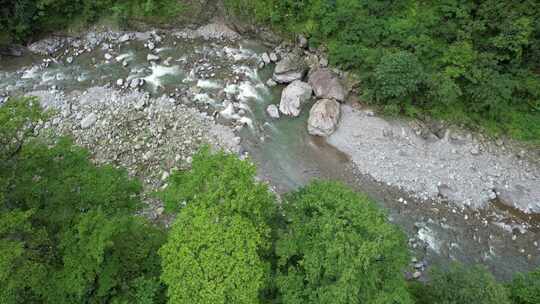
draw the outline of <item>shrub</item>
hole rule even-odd
[[[389,224],[384,214],[364,196],[355,193],[339,183],[329,182],[315,182],[287,197],[284,207],[288,225],[280,234],[275,250],[279,260],[279,271],[277,283],[283,297],[283,303],[412,303],[407,291],[402,271],[408,262],[408,254],[404,235],[395,227]]]
[[[512,303],[517,304],[529,304],[540,303],[540,269],[526,274],[517,274],[513,281],[511,283],[509,287]]]
[[[421,288],[421,291],[417,291],[418,295],[424,298],[425,303],[448,304],[476,303],[479,304],[510,304],[507,292],[503,285],[497,282],[491,274],[484,267],[480,266],[467,267],[456,264],[451,266],[448,271],[443,271],[439,269],[434,269],[430,274],[431,279],[428,284]]]

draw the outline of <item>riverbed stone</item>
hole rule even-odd
[[[96,114],[92,113],[88,115],[81,121],[80,125],[82,129],[87,129],[91,127],[96,123],[97,119],[97,118]]]
[[[271,62],[271,60],[268,54],[269,53],[264,52],[266,53],[263,53],[261,57],[262,61],[266,64],[270,64]]]
[[[335,130],[338,124],[340,116],[340,105],[337,101],[329,99],[321,99],[314,104],[310,111],[308,122],[308,133],[312,135],[321,136],[325,137],[331,135]]]
[[[153,62],[154,61],[159,61],[160,59],[161,58],[157,55],[153,54],[148,54],[147,57],[147,61]]]
[[[51,55],[55,53],[65,45],[66,39],[62,37],[50,37],[38,41],[33,43],[28,46],[28,50],[33,53],[45,56]]]
[[[307,68],[303,60],[300,55],[294,53],[290,53],[276,64],[275,70],[272,78],[279,83],[290,83],[296,80],[301,80],[305,75]]]
[[[275,104],[272,104],[267,107],[266,111],[271,118],[275,118],[276,119],[280,117],[279,113],[279,109],[278,108]]]
[[[270,60],[273,62],[277,62],[279,59],[279,58],[276,52],[271,52],[269,55]]]
[[[308,40],[305,36],[301,35],[298,35],[297,40],[298,45],[299,47],[304,49],[308,47]]]
[[[320,98],[334,99],[341,102],[345,100],[347,94],[345,89],[341,83],[337,75],[330,70],[325,68],[321,68],[313,72],[309,77],[308,82],[312,87],[317,97]]]
[[[308,83],[297,80],[291,83],[283,90],[279,107],[279,109],[283,114],[293,116],[297,116],[300,114],[301,108],[303,104],[309,101],[312,96],[312,89]]]

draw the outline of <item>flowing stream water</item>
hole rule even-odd
[[[538,219],[492,206],[483,210],[471,210],[441,203],[417,201],[398,189],[377,182],[369,177],[358,173],[352,165],[348,156],[328,144],[322,138],[310,136],[305,128],[310,105],[305,105],[300,117],[272,119],[266,114],[266,106],[279,103],[282,86],[268,87],[265,82],[272,75],[273,65],[259,66],[261,53],[267,50],[262,43],[253,40],[223,41],[188,40],[168,35],[154,52],[162,58],[160,62],[149,62],[146,57],[149,52],[142,41],[132,41],[94,50],[75,57],[73,63],[66,62],[70,50],[45,65],[43,56],[29,55],[19,58],[2,58],[0,62],[0,91],[13,95],[39,90],[81,91],[94,86],[115,85],[117,79],[123,79],[126,84],[137,77],[146,80],[143,89],[154,95],[166,94],[178,99],[186,96],[198,108],[211,114],[224,109],[224,100],[232,96],[245,114],[247,126],[239,130],[243,149],[248,152],[258,167],[260,178],[269,181],[278,194],[298,188],[313,179],[338,179],[367,194],[388,212],[390,220],[404,229],[408,236],[411,249],[418,260],[428,264],[447,264],[451,259],[467,263],[484,263],[501,279],[509,279],[514,272],[531,270],[540,265],[540,252],[538,248]],[[111,60],[104,59],[105,54],[111,54]]]

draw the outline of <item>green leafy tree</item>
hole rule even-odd
[[[517,304],[529,304],[540,303],[540,268],[534,271],[526,274],[517,274],[513,281],[511,283],[509,287],[512,303]]]
[[[268,246],[267,241],[260,234],[250,221],[239,215],[232,215],[222,214],[218,208],[208,208],[193,205],[187,207],[181,211],[172,228],[167,243],[161,248],[160,253],[163,259],[163,272],[162,279],[168,287],[169,303],[206,303],[210,304],[229,303],[258,303],[260,293],[264,287],[267,279],[268,267],[267,263],[263,261],[259,254],[260,249]]]
[[[168,180],[168,188],[160,194],[169,210],[180,211],[166,243],[160,251],[163,261],[163,273],[162,278],[168,287],[169,303],[257,303],[268,286],[270,277],[271,231],[275,215],[275,202],[266,185],[255,182],[255,167],[249,162],[240,160],[234,155],[221,152],[213,153],[208,148],[204,148],[194,156],[191,170],[173,173]]]
[[[208,147],[204,147],[194,156],[191,170],[175,172],[168,179],[168,187],[158,195],[163,200],[168,211],[180,211],[183,206],[194,204],[204,207],[217,207],[223,215],[233,215],[238,214],[250,220],[262,235],[266,235],[270,233],[269,229],[275,217],[275,201],[266,184],[255,182],[256,167],[247,161],[240,161],[235,155],[222,152],[212,153]]]
[[[284,204],[285,216],[288,222],[287,228],[280,234],[276,247],[280,270],[276,281],[283,298],[283,303],[291,304],[296,303],[412,303],[406,287],[402,272],[408,261],[408,253],[404,235],[395,227],[387,222],[386,217],[367,197],[357,194],[341,184],[332,182],[315,182],[287,197]]]

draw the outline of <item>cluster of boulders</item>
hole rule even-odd
[[[310,102],[314,95],[317,100],[310,110],[308,122],[308,132],[313,135],[322,136],[329,136],[334,132],[338,124],[340,116],[340,103],[345,101],[348,93],[336,72],[327,67],[327,60],[310,51],[305,50],[308,44],[306,37],[300,36],[295,50],[284,53],[279,47],[272,53],[262,55],[262,61],[266,64],[276,60],[281,53],[281,60],[277,61],[269,85],[282,84],[286,86],[282,92],[279,108],[275,105],[269,105],[267,109],[268,115],[273,118],[279,118],[279,113],[294,117],[299,116],[304,105]]]

